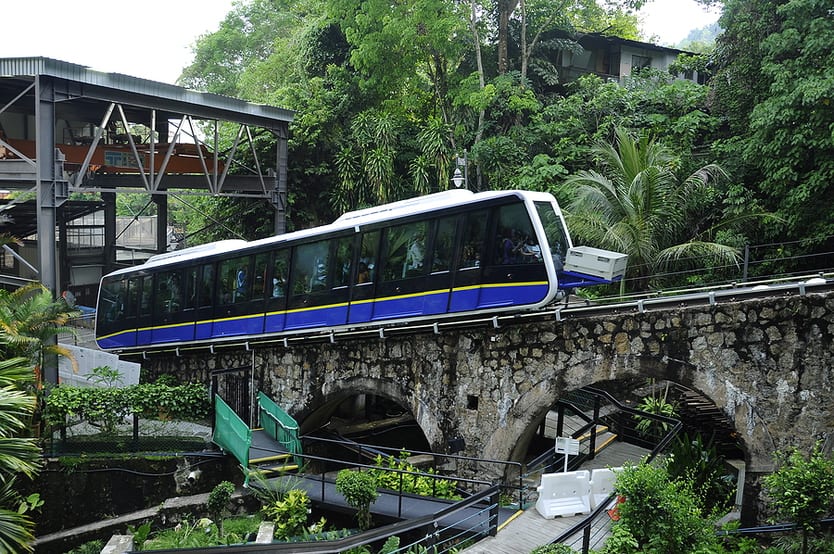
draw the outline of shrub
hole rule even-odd
[[[347,503],[351,506],[357,509],[357,521],[358,525],[361,530],[367,530],[371,524],[370,506],[376,499],[378,495],[377,488],[377,484],[374,476],[367,472],[354,471],[347,469],[343,469],[337,474],[336,488],[339,493],[343,495]]]
[[[283,498],[263,507],[263,512],[266,517],[275,522],[275,538],[286,540],[292,537],[302,535],[305,531],[309,510],[310,500],[306,491],[299,489],[294,489],[287,492]]]

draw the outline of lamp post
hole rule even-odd
[[[456,156],[456,168],[453,175],[452,180],[456,188],[467,188],[468,184],[468,167],[466,150],[464,150],[463,157]],[[462,166],[463,171],[460,170]]]

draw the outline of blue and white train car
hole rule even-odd
[[[348,213],[331,224],[256,241],[228,240],[153,256],[143,265],[115,271],[102,278],[97,304],[96,341],[103,350],[120,352],[166,350],[197,345],[265,339],[301,333],[314,333],[412,321],[431,321],[446,317],[539,308],[555,300],[560,289],[576,286],[575,278],[562,272],[563,255],[573,246],[557,201],[547,193],[516,191],[473,192],[466,190],[449,191]]]

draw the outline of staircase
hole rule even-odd
[[[259,428],[249,428],[243,421],[219,396],[215,394],[215,425],[212,440],[225,452],[234,456],[243,469],[247,486],[252,473],[265,477],[298,470],[302,454],[301,445],[298,435],[298,425],[292,417],[287,414],[263,393],[259,391],[258,400]]]

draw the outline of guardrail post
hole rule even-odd
[[[597,424],[599,420],[600,407],[600,403],[601,399],[598,395],[594,395],[594,401],[593,424],[591,428],[591,433],[589,445],[589,459],[595,459],[596,435]]]
[[[500,495],[499,493],[500,489],[496,488],[496,490],[489,498],[490,503],[489,516],[489,536],[497,536],[498,525],[499,509]]]

